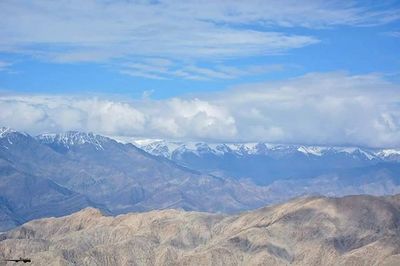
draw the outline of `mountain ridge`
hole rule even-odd
[[[326,153],[332,152],[353,154],[358,153],[363,155],[368,159],[384,159],[393,155],[400,155],[400,148],[370,148],[354,146],[341,146],[329,145],[325,146],[319,145],[289,144],[277,144],[266,142],[227,142],[213,143],[190,141],[172,141],[156,139],[155,140],[149,139],[125,140],[115,137],[116,140],[125,143],[133,143],[150,153],[156,155],[171,158],[173,153],[186,152],[191,152],[199,154],[206,152],[211,152],[216,155],[222,155],[225,153],[233,153],[237,155],[266,154],[269,152],[279,151],[286,152],[299,152],[306,155],[322,156]]]
[[[154,155],[167,158],[187,167],[206,173],[235,178],[239,180],[249,179],[258,185],[266,186],[270,185],[276,181],[290,179],[303,179],[318,178],[329,175],[337,175],[345,170],[349,173],[363,166],[366,170],[371,166],[378,166],[382,169],[388,168],[391,164],[395,165],[400,164],[400,149],[371,149],[356,147],[343,147],[292,145],[261,143],[233,143],[225,144],[198,142],[169,142],[165,140],[157,140],[153,142],[149,140],[137,140],[136,142],[141,148]],[[397,175],[393,175],[394,180],[398,181]]]
[[[261,208],[234,215],[226,215],[175,210],[167,210],[125,214],[116,216],[106,216],[94,208],[85,209],[71,215],[59,218],[48,218],[32,221],[4,234],[0,235],[0,253],[1,257],[18,256],[32,258],[32,265],[40,265],[49,261],[62,265],[75,264],[86,265],[267,265],[396,265],[400,262],[400,195],[384,197],[364,196],[348,196],[340,198],[316,197],[299,198],[280,204]]]
[[[70,132],[59,134],[34,137],[14,131],[7,130],[7,134],[0,138],[0,159],[5,161],[20,172],[28,173],[32,176],[51,181],[59,186],[84,196],[93,202],[116,214],[132,211],[142,211],[154,209],[177,208],[192,210],[232,212],[261,206],[268,201],[265,191],[250,184],[244,184],[237,181],[206,174],[183,167],[168,159],[156,157],[142,150],[131,144],[121,144],[112,139],[91,133]],[[8,182],[3,191],[19,188],[16,184]],[[0,181],[7,178],[6,172],[0,170]],[[21,195],[20,204],[26,204],[23,199],[27,197]],[[10,195],[2,193],[9,199]]]
[[[383,195],[400,193],[400,165],[396,161],[380,162],[369,160],[359,160],[349,161],[348,157],[332,157],[318,162],[318,156],[291,155],[287,157],[280,155],[272,158],[258,155],[243,157],[228,156],[226,161],[218,161],[227,158],[214,156],[200,158],[203,166],[216,168],[210,170],[162,157],[153,155],[131,144],[122,144],[110,138],[92,133],[71,132],[33,137],[28,134],[6,129],[0,138],[0,160],[20,173],[28,173],[24,178],[46,180],[86,198],[92,205],[101,206],[115,215],[128,212],[171,208],[212,212],[233,213],[256,208],[267,204],[278,203],[300,195],[311,195],[320,194],[330,196],[341,196],[351,194],[364,194]],[[8,182],[9,176],[6,170],[0,168],[0,181],[7,185],[0,192],[3,201],[8,203],[11,199],[29,211],[30,196],[35,194],[36,189],[28,189],[27,195],[22,195],[18,200],[5,192],[22,188],[18,183]],[[0,212],[4,217],[5,228],[10,228],[10,224],[19,225],[9,220],[12,210],[2,208]],[[67,206],[61,206],[59,210],[65,210],[64,215],[72,211]],[[49,202],[59,194],[50,193]],[[189,157],[194,163],[199,158]],[[251,179],[253,174],[261,179]],[[31,213],[24,213],[23,216],[30,217]],[[325,165],[332,166],[327,172]],[[33,197],[33,202],[41,198]],[[27,220],[17,218],[23,223]],[[48,186],[50,192],[53,186]]]

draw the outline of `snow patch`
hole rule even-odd
[[[273,153],[278,152],[281,154],[290,154],[296,152],[300,152],[307,155],[319,156],[323,156],[334,153],[344,153],[365,159],[372,160],[395,154],[400,154],[400,150],[395,150],[391,149],[381,150],[379,154],[374,150],[355,147],[316,146],[298,145],[273,144],[264,142],[234,143],[215,143],[193,142],[181,142],[162,140],[154,140],[146,139],[144,140],[136,140],[135,144],[146,151],[154,155],[163,156],[169,158],[173,156],[178,156],[184,153],[192,153],[198,155],[210,153],[220,156],[227,154],[233,154],[241,156]]]
[[[322,156],[324,151],[328,150],[327,149],[323,147],[311,146],[302,146],[298,148],[297,151],[301,152],[307,155],[311,154],[312,155],[318,156]]]
[[[384,149],[379,151],[375,154],[378,156],[383,157],[387,157],[400,155],[400,150],[394,149]]]
[[[63,146],[68,149],[72,146],[78,145],[89,144],[94,145],[97,150],[104,150],[102,144],[107,138],[91,133],[85,133],[74,131],[64,132],[66,133],[54,134],[43,134],[36,137],[43,143],[50,144],[55,143]]]

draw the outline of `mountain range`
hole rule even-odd
[[[105,215],[97,209],[87,208],[71,215],[59,218],[49,218],[32,221],[6,233],[0,234],[0,258],[30,258],[33,265],[229,265],[381,265],[392,266],[400,264],[400,195],[379,197],[361,195],[338,198],[312,197],[295,199],[286,203],[267,207],[235,215],[229,215],[173,210],[166,210],[127,214],[114,217]]]
[[[253,145],[257,149],[250,150],[248,145],[236,144],[214,147],[210,144],[195,145],[196,151],[184,149],[187,145],[163,155],[144,146],[122,143],[111,138],[95,134],[71,131],[57,134],[43,134],[36,136],[6,128],[0,128],[0,231],[7,230],[33,219],[52,216],[61,216],[75,212],[86,207],[93,207],[99,209],[104,213],[115,215],[135,211],[144,211],[160,209],[177,209],[223,213],[236,213],[240,211],[253,209],[269,204],[282,202],[297,196],[318,194],[330,196],[361,194],[384,195],[400,193],[400,165],[396,149],[371,152],[362,149],[342,152],[334,148],[319,151],[309,146],[283,148],[264,145],[266,149],[262,152],[262,145]],[[223,146],[225,151],[217,153]],[[307,153],[303,151],[311,149],[312,153]]]
[[[388,149],[376,149],[355,147],[315,146],[261,143],[216,143],[194,142],[181,142],[161,140],[136,140],[132,142],[144,150],[156,156],[167,158],[179,164],[198,171],[224,177],[228,177],[243,182],[248,181],[268,190],[270,202],[281,202],[300,195],[320,194],[331,196],[339,196],[357,194],[365,194],[380,195],[400,193],[400,149],[396,148]]]
[[[258,143],[216,143],[194,142],[182,142],[162,140],[142,139],[127,139],[115,138],[125,142],[132,142],[146,151],[156,156],[167,158],[179,164],[202,172],[230,178],[243,182],[251,182],[267,190],[269,202],[281,202],[300,195],[311,195],[318,194],[330,196],[337,196],[361,194],[383,195],[400,193],[400,148],[382,149],[377,149],[357,147],[320,146],[275,144],[262,142]]]
[[[69,132],[58,134],[45,134],[34,137],[8,128],[2,128],[0,132],[0,197],[2,204],[0,216],[0,230],[6,230],[33,218],[64,215],[86,206],[92,206],[114,214],[155,209],[175,208],[189,210],[220,212],[232,212],[259,207],[267,202],[266,192],[254,185],[233,180],[200,173],[181,166],[167,159],[156,157],[130,144],[121,144],[109,138],[91,133]],[[38,209],[44,209],[41,213]]]
[[[374,149],[355,147],[315,146],[274,144],[261,142],[257,143],[216,143],[194,142],[181,142],[161,140],[137,140],[132,142],[151,154],[167,158],[179,164],[199,171],[222,176],[234,177],[238,179],[249,179],[260,185],[267,185],[277,180],[288,179],[314,178],[318,176],[337,174],[343,175],[360,168],[369,168],[390,169],[399,165],[400,161],[400,148],[394,149]]]

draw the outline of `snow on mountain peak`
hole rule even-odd
[[[326,148],[322,147],[314,146],[301,146],[296,150],[305,154],[311,154],[317,156],[322,156],[324,151],[326,151]]]
[[[320,146],[306,145],[284,144],[275,144],[264,142],[232,143],[216,143],[196,142],[190,141],[186,142],[182,141],[172,141],[160,139],[134,139],[126,140],[122,143],[131,143],[156,156],[162,156],[170,159],[175,156],[180,156],[186,153],[191,153],[198,156],[202,154],[212,154],[220,156],[227,154],[233,154],[237,156],[264,155],[270,154],[272,156],[276,155],[281,156],[299,153],[309,156],[316,156],[320,157],[325,155],[340,154],[351,156],[366,160],[384,160],[391,159],[398,160],[400,157],[400,149],[378,149],[343,146]]]
[[[400,149],[396,150],[397,149],[383,149],[376,153],[376,155],[380,156],[381,157],[399,156],[400,156]]]
[[[319,146],[274,144],[262,142],[238,143],[216,143],[194,142],[182,142],[162,140],[155,140],[147,139],[145,140],[135,140],[134,144],[140,147],[146,151],[154,155],[170,158],[185,153],[192,153],[198,155],[208,153],[210,153],[221,156],[228,153],[240,156],[255,155],[262,155],[275,153],[284,154],[291,154],[298,152],[308,156],[323,156],[327,154],[341,153],[364,158],[368,160],[381,159],[391,156],[400,156],[400,150],[392,149],[367,149],[356,147]]]
[[[8,127],[0,127],[0,138],[2,138],[6,136],[10,133],[15,133],[16,131]]]
[[[227,145],[230,149],[232,151],[238,154],[244,155],[245,154],[255,154],[257,151],[257,144],[259,143],[235,143],[231,144],[227,144]]]
[[[68,131],[68,132],[56,134],[42,134],[38,136],[37,135],[37,139],[44,143],[49,144],[56,143],[62,145],[67,148],[70,148],[70,146],[88,144],[94,145],[97,150],[104,150],[102,144],[106,139],[105,137],[91,133],[87,133],[75,131]]]
[[[30,135],[24,132],[20,132],[8,127],[0,127],[0,139],[7,139],[7,140],[9,144],[13,144],[16,138],[18,138],[18,136],[22,136],[26,137]]]

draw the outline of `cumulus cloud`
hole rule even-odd
[[[136,132],[143,129],[145,121],[144,114],[127,103],[118,102],[107,100],[102,100],[95,98],[82,99],[78,97],[44,96],[9,96],[2,96],[0,102],[0,121],[4,125],[34,133],[45,132],[54,132],[72,130],[76,130],[100,132],[103,134],[112,134],[116,132]]]
[[[399,87],[384,80],[381,76],[373,74],[368,75],[352,76],[340,72],[336,73],[320,74],[316,73],[307,75],[287,81],[270,84],[254,84],[237,88],[228,94],[224,93],[217,99],[224,99],[220,103],[228,102],[233,116],[244,123],[238,125],[238,132],[247,132],[256,139],[262,139],[290,143],[327,144],[352,144],[370,146],[400,146],[400,119],[399,115],[400,105]]]
[[[152,107],[154,103],[149,103],[148,109],[151,116],[151,129],[158,131],[161,130],[171,136],[177,138],[230,138],[234,137],[237,133],[234,119],[225,107],[216,105],[211,102],[201,100],[197,98],[191,99],[183,99],[176,98],[164,101],[159,101],[156,108]]]
[[[372,147],[400,147],[400,85],[388,81],[379,74],[353,75],[341,72],[331,73],[312,73],[299,77],[284,81],[243,85],[220,92],[192,97],[157,100],[146,98],[128,101],[124,101],[76,96],[26,96],[4,95],[0,97],[0,123],[17,129],[35,133],[74,130],[92,131],[108,135],[159,138],[219,141],[265,141],[283,143],[295,143],[329,145],[358,145]]]
[[[136,135],[154,137],[161,135],[176,138],[219,138],[232,137],[236,135],[234,120],[226,110],[209,102],[198,99],[182,99],[176,98],[163,101],[155,101],[144,99],[140,101],[128,102],[115,101],[95,98],[82,98],[78,96],[17,96],[5,95],[0,97],[0,124],[35,134],[46,132],[57,132],[70,130],[91,131],[108,135],[120,135],[131,136]]]

